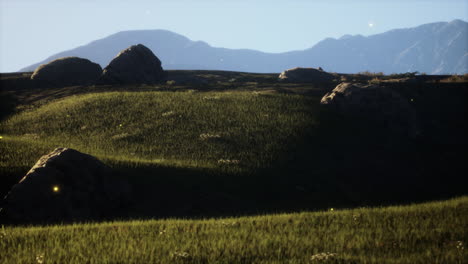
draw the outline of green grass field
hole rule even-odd
[[[247,217],[194,220],[183,220],[177,219],[61,225],[41,227],[3,227],[0,231],[0,263],[380,263],[406,263],[410,264],[423,263],[465,263],[468,258],[467,248],[468,212],[468,199],[467,196],[447,201],[396,207],[355,209],[297,213],[293,214],[277,214]]]
[[[58,147],[69,147],[97,157],[130,183],[133,190],[133,203],[118,220],[85,224],[19,227],[3,226],[0,233],[0,263],[465,263],[466,259],[468,200],[463,182],[466,169],[466,124],[462,123],[466,112],[466,86],[448,83],[443,87],[394,87],[413,101],[426,133],[417,140],[392,135],[361,121],[346,119],[323,109],[319,103],[321,97],[330,87],[275,82],[273,75],[253,75],[237,73],[173,71],[181,81],[168,85],[124,87],[83,87],[16,89],[1,91],[0,152],[0,195],[5,195],[11,186],[19,181],[41,156]],[[193,84],[182,82],[189,73],[214,82]],[[400,207],[384,207],[380,206],[454,198],[458,199]],[[342,208],[372,207],[380,207],[346,210]]]
[[[105,159],[162,164],[174,166],[212,168],[221,166],[219,160],[238,160],[241,165],[232,167],[237,168],[262,167],[267,166],[284,142],[298,137],[305,126],[312,126],[314,119],[310,115],[311,99],[289,95],[265,94],[250,92],[210,92],[204,93],[182,92],[109,92],[111,93],[91,94],[68,97],[17,115],[2,124],[3,142],[16,141],[37,145],[46,143],[51,146],[58,145],[66,145]]]
[[[253,88],[248,81],[235,89],[216,91],[222,84],[216,84],[207,91],[190,89],[190,85],[175,87],[160,86],[122,87],[94,87],[26,90],[19,96],[3,94],[3,101],[16,104],[15,111],[0,123],[0,151],[4,154],[0,157],[1,191],[3,195],[19,180],[40,157],[58,147],[70,147],[95,156],[114,168],[134,185],[138,197],[133,216],[235,215],[249,213],[307,210],[368,205],[378,205],[446,198],[463,194],[459,174],[464,168],[459,156],[452,158],[454,146],[462,146],[398,140],[356,121],[342,120],[324,112],[318,103],[325,89],[289,84],[259,84]],[[455,133],[463,134],[462,125],[441,119],[452,140]],[[421,106],[437,109],[433,101],[421,99],[407,91]],[[444,115],[458,121],[463,113],[454,114],[458,107]],[[442,172],[448,184],[441,186],[438,181]],[[441,161],[436,155],[446,152],[448,156]],[[431,128],[426,131],[437,131]]]

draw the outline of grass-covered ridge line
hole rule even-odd
[[[1,125],[1,131],[6,141],[10,137],[36,142],[46,142],[50,145],[70,146],[87,153],[105,158],[137,160],[166,160],[168,165],[173,160],[180,164],[186,163],[191,166],[212,167],[228,163],[237,164],[241,167],[264,167],[271,163],[279,149],[290,139],[294,138],[306,128],[313,125],[314,119],[310,115],[311,99],[294,95],[264,94],[253,92],[206,92],[201,93],[185,92],[108,92],[110,93],[88,94],[68,97],[54,101],[38,108],[15,115]]]
[[[178,219],[98,223],[34,227],[3,227],[0,231],[0,263],[36,263],[41,260],[45,263],[413,263],[463,263],[468,257],[466,248],[468,225],[468,196],[447,201],[381,208],[363,208],[348,210],[336,210],[324,212],[307,212],[301,213],[232,218],[199,220],[182,220]],[[326,255],[329,259],[324,261]]]

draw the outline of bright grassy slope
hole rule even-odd
[[[41,263],[36,260],[42,260],[46,263],[412,263],[464,263],[468,257],[466,248],[468,231],[468,197],[462,197],[453,200],[416,205],[369,209],[365,208],[349,210],[260,216],[220,219],[194,220],[159,220],[103,223],[99,224],[79,224],[62,226],[1,228],[0,237],[0,263]],[[325,256],[319,253],[331,253],[327,261],[319,260]]]
[[[21,164],[31,164],[29,156],[35,156],[34,161],[45,153],[44,149],[62,146],[71,147],[98,157],[112,164],[121,161],[139,163],[162,164],[166,166],[207,168],[223,168],[229,163],[229,170],[238,172],[252,169],[266,167],[277,158],[277,154],[286,147],[286,143],[300,136],[305,127],[313,127],[315,120],[312,114],[318,103],[311,103],[314,99],[293,95],[261,93],[257,92],[192,92],[113,92],[73,96],[58,100],[16,115],[1,124],[3,139],[0,146],[9,156],[3,158],[1,165],[5,167]]]

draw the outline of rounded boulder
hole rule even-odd
[[[161,66],[161,62],[151,50],[142,44],[138,44],[121,51],[104,69],[100,80],[100,84],[153,84],[161,82],[166,79],[166,73]]]
[[[318,69],[314,68],[303,68],[298,67],[286,70],[281,73],[278,78],[282,81],[292,82],[309,83],[325,83],[332,82],[335,77],[331,74],[324,71],[320,66]]]
[[[418,133],[416,112],[408,100],[392,89],[387,87],[376,85],[368,85],[356,83],[341,83],[323,97],[320,103],[345,115],[362,120],[366,120],[381,127],[385,127],[385,130],[407,135],[415,137]]]
[[[131,188],[123,179],[119,179],[111,169],[94,157],[68,148],[57,148],[49,154],[42,156],[18,184],[14,185],[4,200],[0,213],[0,220],[8,224],[34,224],[66,222],[109,219],[122,216],[130,203]]]
[[[38,67],[31,76],[32,80],[38,81],[49,84],[59,86],[88,85],[93,84],[98,80],[102,72],[102,69],[100,65],[89,60],[77,57],[63,57],[65,58],[60,58]]]

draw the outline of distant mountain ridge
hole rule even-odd
[[[395,29],[387,32],[366,37],[361,35],[345,35],[339,39],[329,38],[323,40],[307,50],[278,53],[267,53],[259,51],[246,49],[230,49],[214,47],[202,41],[193,41],[181,35],[165,30],[143,30],[123,31],[70,50],[58,53],[40,62],[21,69],[18,71],[32,71],[39,65],[61,57],[70,56],[76,56],[88,59],[105,67],[118,52],[132,45],[140,43],[151,49],[162,62],[164,69],[200,69],[238,71],[263,73],[268,72],[278,72],[295,67],[322,67],[327,71],[345,73],[354,73],[365,71],[390,73],[423,72],[430,74],[461,74],[468,73],[468,23],[461,20],[454,20],[450,22],[441,22],[426,24],[417,27],[404,29]]]

